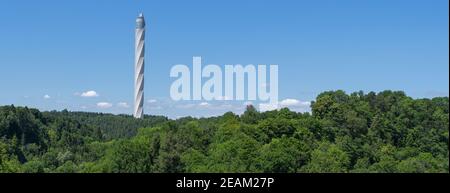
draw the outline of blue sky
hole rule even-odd
[[[203,56],[203,64],[279,64],[279,97],[288,106],[299,111],[308,111],[307,104],[323,91],[342,89],[347,92],[362,91],[402,90],[414,98],[449,96],[449,41],[448,0],[310,0],[306,1],[222,0],[178,0],[139,1],[135,0],[86,0],[68,1],[46,0],[2,0],[0,4],[0,105],[28,106],[46,110],[62,110],[105,112],[132,114],[133,89],[134,21],[140,11],[144,12],[147,23],[145,86],[145,113],[165,115],[170,117],[218,115],[226,111],[243,112],[245,100],[226,103],[197,101],[187,102],[175,102],[170,100],[169,89],[174,79],[169,77],[170,68],[176,64],[192,65],[192,56]],[[96,91],[91,97],[82,97],[88,91]]]

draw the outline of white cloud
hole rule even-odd
[[[263,103],[259,104],[259,109],[261,112],[274,110],[279,109],[286,107],[289,107],[291,110],[299,112],[308,112],[309,110],[310,102],[306,101],[302,101],[295,99],[289,99],[289,98],[278,102],[278,106],[277,104]]]
[[[120,102],[116,104],[118,105],[116,106],[123,108],[129,108],[130,106],[125,102]]]
[[[278,105],[274,104],[266,103],[260,103],[259,106],[259,111],[263,112],[268,111],[274,110],[278,109]]]
[[[156,103],[158,101],[155,99],[150,99],[146,102],[151,103]]]
[[[285,99],[281,101],[280,100],[280,105],[286,107],[290,106],[299,107],[308,107],[310,104],[310,102],[306,101],[300,101],[296,99]]]
[[[47,94],[42,97],[45,99],[50,99],[51,97]]]
[[[300,103],[300,107],[301,106],[309,107],[311,104],[311,102],[307,101],[303,101]]]
[[[207,102],[202,102],[198,105],[201,107],[207,107],[211,105]]]
[[[109,108],[113,106],[111,103],[105,102],[99,102],[98,104],[97,102],[97,107],[102,108]]]
[[[310,112],[310,107],[311,103],[308,101],[302,101],[295,99],[285,99],[279,102],[280,106],[279,108],[288,107],[290,110],[298,112]]]
[[[282,106],[295,106],[301,103],[300,102],[300,101],[296,99],[285,99],[281,101],[280,104]]]
[[[91,90],[89,91],[83,92],[81,95],[81,97],[98,97],[99,96],[96,91]]]

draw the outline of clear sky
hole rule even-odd
[[[131,114],[133,105],[134,41],[135,19],[140,11],[144,12],[147,23],[145,86],[145,113],[165,115],[171,117],[217,115],[227,111],[242,112],[245,101],[222,103],[196,101],[183,103],[171,101],[169,93],[170,86],[174,79],[169,77],[170,68],[176,64],[192,65],[192,56],[203,56],[203,64],[279,64],[279,98],[294,109],[308,111],[307,104],[323,91],[342,89],[347,92],[362,91],[402,90],[414,98],[449,96],[449,13],[447,0],[291,0],[270,1],[258,0],[160,0],[156,1],[132,0],[76,0],[71,1],[49,0],[1,0],[0,5],[0,105],[28,106],[46,110],[61,110],[105,112]]]

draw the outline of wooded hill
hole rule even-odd
[[[248,106],[244,114],[239,116],[230,112],[218,117],[204,118],[193,118],[189,117],[173,120],[160,116],[146,116],[141,120],[125,115],[61,111],[43,112],[26,107],[0,106],[0,172],[195,172],[442,172],[449,173],[449,97],[439,97],[431,99],[414,99],[399,91],[385,91],[378,93],[371,92],[367,94],[360,92],[347,94],[342,91],[322,92],[311,105],[312,113],[297,113],[286,108],[267,112],[259,112],[252,106]]]

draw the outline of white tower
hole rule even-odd
[[[144,63],[145,41],[145,22],[144,17],[141,12],[136,20],[135,39],[135,77],[134,81],[135,85],[134,98],[135,98],[134,105],[134,118],[143,118],[144,112],[143,113],[144,90]]]

